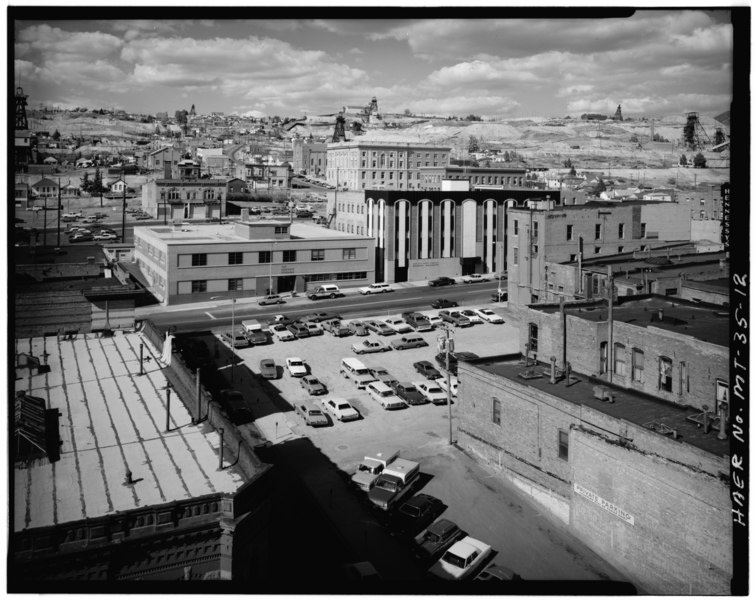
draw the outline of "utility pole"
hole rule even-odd
[[[60,178],[58,178],[58,194],[57,227],[56,231],[57,233],[56,244],[56,248],[60,248],[60,229],[61,207],[61,191]]]
[[[122,228],[121,243],[125,243],[125,236],[126,214],[126,181],[125,172],[122,172],[123,185],[122,206]]]
[[[443,327],[445,334],[444,342],[445,356],[446,384],[446,396],[448,409],[449,433],[448,444],[453,445],[452,411],[451,406],[452,403],[450,361],[450,354],[452,350],[453,340],[450,336],[450,326],[446,323]]]

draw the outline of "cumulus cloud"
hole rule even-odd
[[[105,57],[119,50],[123,43],[119,38],[110,34],[98,32],[71,32],[44,24],[31,26],[21,30],[18,35],[19,48],[27,54],[31,51],[39,52],[46,56],[73,55],[90,59],[94,57]]]

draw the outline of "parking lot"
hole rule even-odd
[[[339,373],[341,358],[357,356],[351,350],[352,343],[366,338],[353,336],[336,338],[327,333],[321,336],[236,350],[245,364],[235,367],[242,375],[241,390],[255,408],[256,426],[272,443],[282,445],[304,437],[333,464],[316,472],[303,470],[299,473],[312,491],[327,506],[332,506],[334,492],[358,496],[363,493],[342,483],[365,455],[378,450],[400,450],[402,457],[420,462],[424,476],[422,491],[441,499],[447,506],[442,516],[456,522],[471,535],[492,545],[499,555],[493,561],[504,565],[530,580],[623,581],[624,577],[582,544],[527,497],[499,477],[487,471],[450,442],[449,406],[426,404],[389,412]],[[477,324],[469,328],[453,329],[454,349],[483,356],[516,352],[518,347],[518,324],[510,322],[508,312],[500,305],[486,305],[505,317],[505,324]],[[419,334],[429,343],[428,347],[361,355],[359,359],[368,367],[383,366],[400,381],[424,381],[412,366],[415,361],[426,360],[435,363],[438,339],[444,332],[436,330]],[[327,427],[309,428],[293,410],[281,410],[282,406],[303,401],[316,404],[332,396],[348,399],[363,417],[359,421],[333,422]],[[328,395],[312,398],[302,389],[300,379],[291,376],[284,368],[286,357],[299,357],[307,362],[310,371],[328,387]],[[397,564],[380,563],[385,558],[368,544],[368,530],[378,526],[371,517],[352,520],[341,534],[359,540],[365,555],[382,571]],[[257,374],[261,358],[274,358],[282,374],[279,379],[260,383],[257,378],[245,383],[246,367]],[[397,336],[379,336],[371,332],[368,338],[389,341]],[[457,406],[451,405],[451,423],[455,422]],[[381,320],[397,314],[384,314],[373,317]],[[332,466],[341,473],[340,484]],[[275,397],[273,401],[259,395]]]

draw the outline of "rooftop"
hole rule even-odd
[[[139,334],[127,333],[104,338],[91,334],[64,341],[53,337],[17,339],[15,351],[45,358],[41,362],[50,366],[50,373],[37,374],[33,371],[19,371],[15,389],[47,400],[49,407],[60,411],[61,458],[52,464],[46,459],[35,460],[28,464],[16,464],[14,470],[14,527],[16,531],[97,517],[122,511],[215,493],[233,493],[245,482],[242,472],[234,466],[218,470],[219,436],[209,434],[208,425],[192,426],[190,415],[174,394],[171,404],[170,432],[165,432],[167,381],[156,359],[145,363],[145,375],[139,376]],[[126,470],[131,471],[137,483],[125,486]]]
[[[300,239],[316,240],[339,239],[366,239],[366,237],[330,229],[307,223],[291,222],[285,219],[252,219],[248,222],[261,226],[289,226],[291,239],[273,235],[251,239],[236,234],[236,222],[217,224],[183,224],[182,228],[176,231],[172,226],[155,226],[135,227],[135,232],[140,232],[162,240],[171,245],[179,244],[216,243],[246,242],[247,243],[261,241],[280,243]]]
[[[580,380],[567,386],[564,379],[554,385],[549,382],[550,366],[541,362],[533,363],[526,369],[543,375],[539,378],[524,379],[519,375],[525,371],[521,357],[512,355],[473,359],[468,362],[483,371],[515,381],[525,387],[533,388],[579,406],[585,406],[613,417],[650,429],[648,425],[652,423],[660,424],[677,431],[677,440],[718,456],[726,456],[730,451],[730,439],[718,440],[718,430],[712,429],[707,435],[698,424],[701,411],[669,403],[646,395],[622,388],[583,374],[572,372],[572,376]],[[610,390],[616,400],[612,403],[595,398],[593,388],[597,384]]]
[[[695,338],[699,340],[727,348],[729,347],[729,310],[720,306],[694,302],[663,296],[633,296],[622,297],[614,304],[613,311],[614,320],[640,327],[660,329]],[[565,309],[568,314],[594,322],[608,321],[608,303],[606,299],[597,302],[585,303],[579,306],[567,305]],[[531,309],[553,314],[560,310],[556,304],[544,306],[530,306]],[[659,310],[663,311],[661,320]]]

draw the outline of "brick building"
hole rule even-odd
[[[174,177],[173,169],[177,163],[183,159],[183,153],[181,149],[171,146],[165,146],[149,153],[147,157],[147,168],[154,171],[160,171],[165,179]]]
[[[293,156],[293,170],[297,173],[304,171],[308,174],[319,175],[324,174],[327,163],[327,143],[309,141],[302,138],[297,138],[292,140]]]
[[[528,187],[526,179],[527,169],[510,167],[491,168],[479,167],[468,167],[447,165],[437,167],[433,166],[420,168],[420,184],[423,190],[440,190],[443,180],[465,180],[469,182],[472,189],[477,189],[495,187],[506,189]]]
[[[189,178],[179,178],[157,179],[149,181],[142,186],[142,209],[167,223],[173,221],[219,219],[226,215],[226,181],[222,179],[202,179],[195,177]]]
[[[327,283],[335,283],[343,287],[364,285],[374,280],[374,242],[370,238],[323,229],[317,226],[283,220],[248,220],[248,215],[242,214],[242,222],[218,225],[192,225],[188,227],[135,227],[135,261],[149,285],[149,290],[166,304],[206,300],[213,296],[232,294],[236,297],[252,297],[292,291],[304,292],[307,287]]]
[[[329,184],[348,190],[382,189],[393,190],[415,190],[423,188],[420,167],[444,167],[449,164],[451,148],[446,146],[423,144],[376,142],[355,140],[343,142],[331,143],[327,145],[326,179]]]
[[[540,302],[544,295],[550,292],[547,265],[554,262],[573,262],[600,255],[620,254],[637,250],[646,250],[673,242],[690,241],[690,224],[689,207],[680,204],[665,202],[630,201],[618,203],[608,202],[589,202],[583,205],[571,205],[542,209],[512,208],[509,212],[507,236],[508,304],[513,307]]]
[[[610,321],[607,303],[585,302],[560,307],[551,305],[525,308],[521,314],[520,337],[521,355],[494,356],[459,362],[458,445],[530,496],[563,522],[568,529],[624,573],[646,594],[728,594],[733,568],[728,427],[728,313],[718,307],[654,296],[628,299],[613,307]]]

